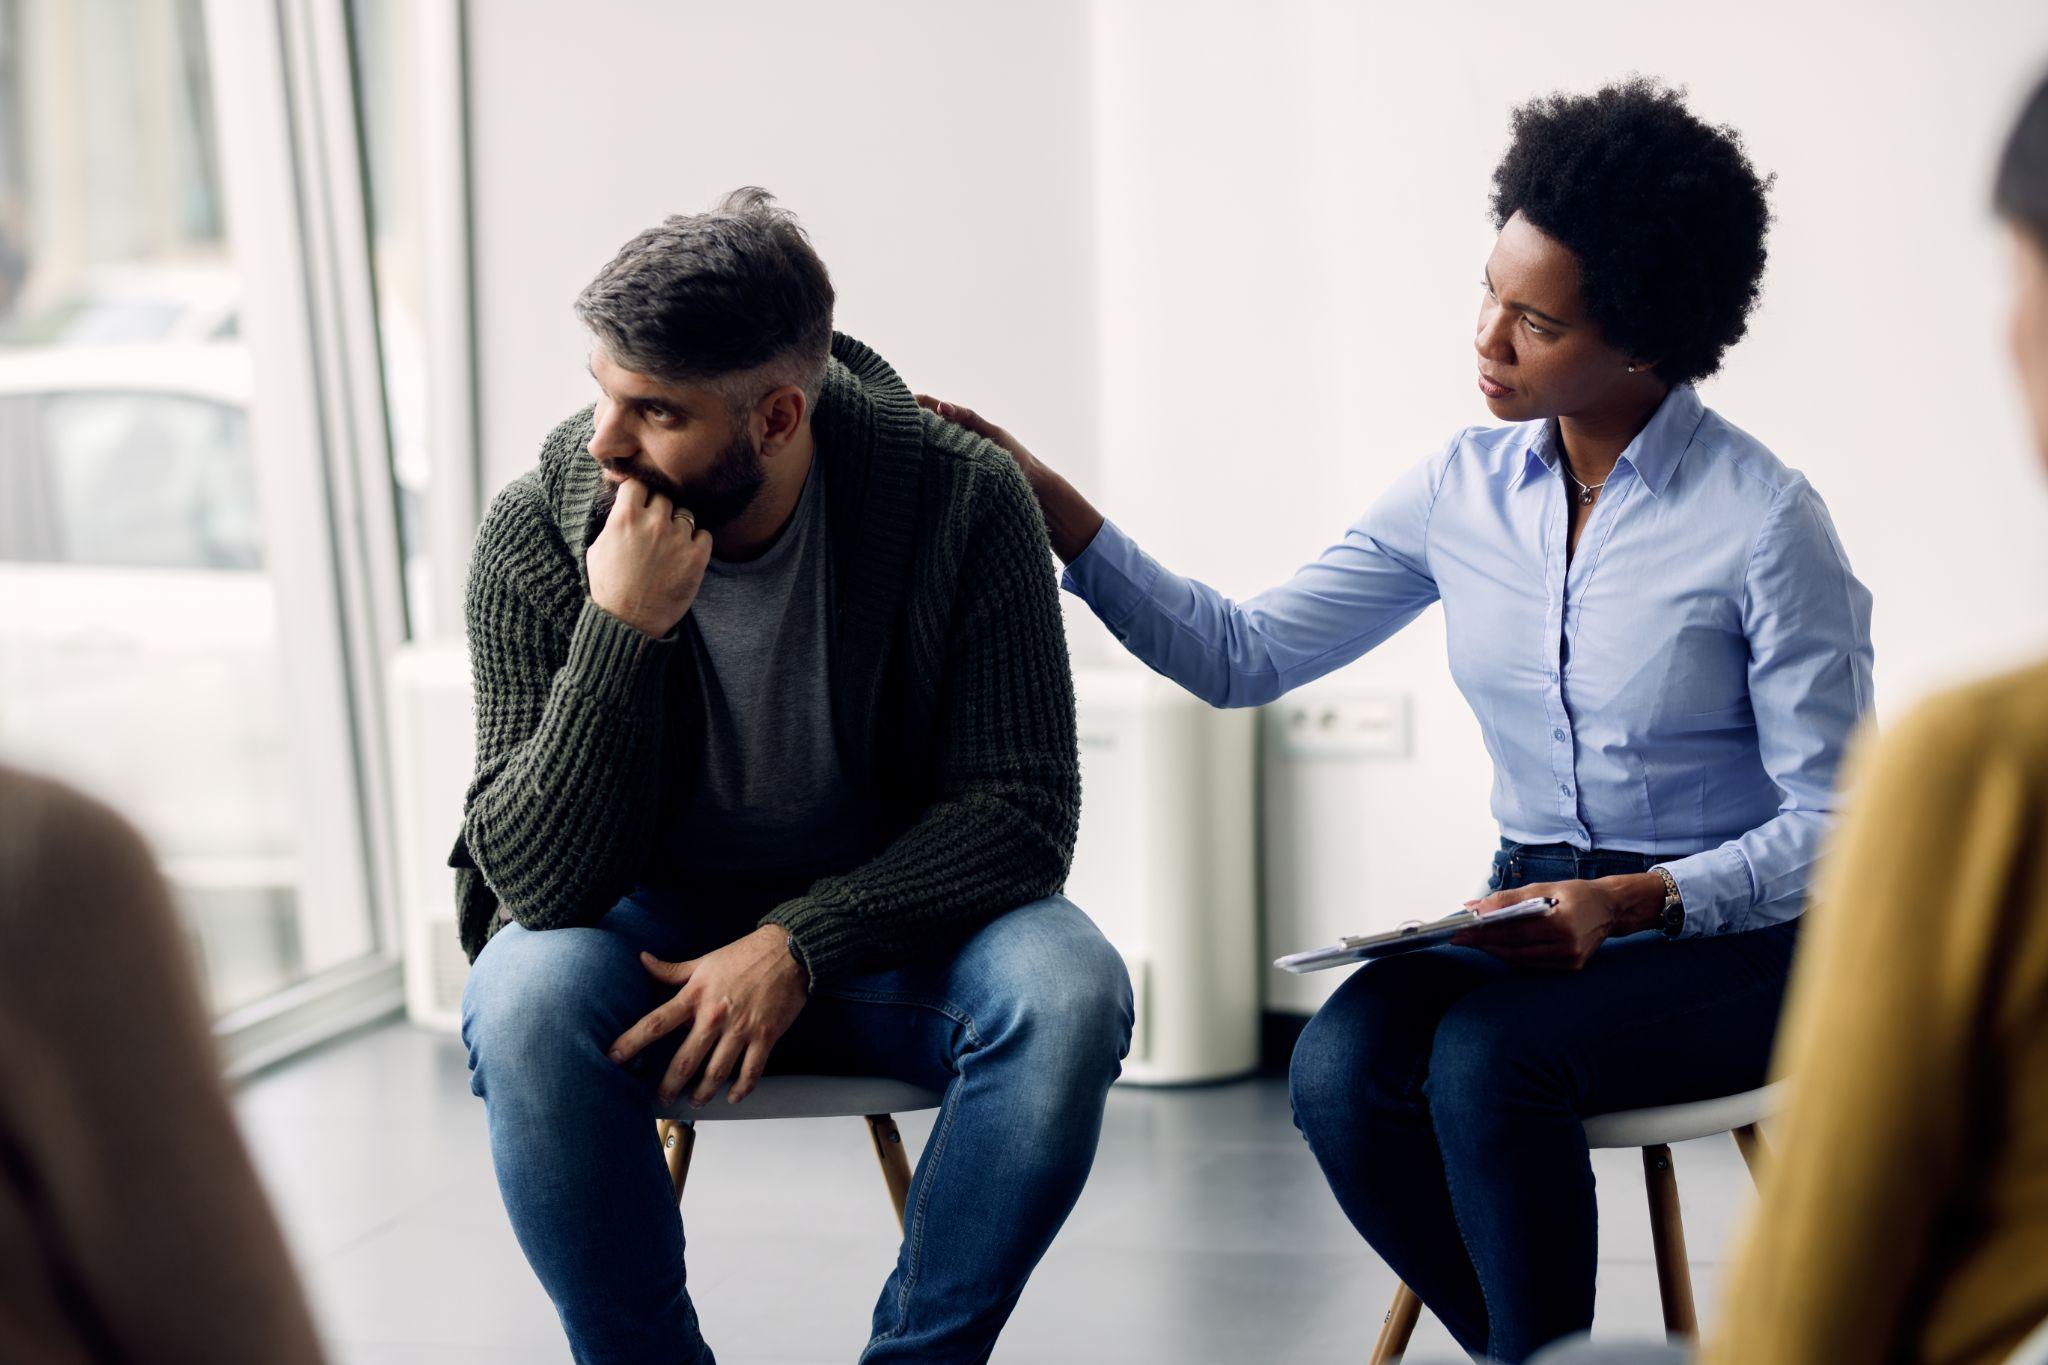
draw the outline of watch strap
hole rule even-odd
[[[1676,939],[1684,928],[1684,911],[1681,893],[1675,878],[1668,868],[1660,865],[1650,869],[1663,881],[1665,888],[1665,897],[1659,913],[1658,928],[1668,937]]]

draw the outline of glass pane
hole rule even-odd
[[[260,569],[259,529],[245,412],[231,406],[174,394],[127,393],[50,395],[41,405],[39,453],[55,495],[51,515],[63,562],[152,568]]]
[[[0,759],[65,776],[126,813],[152,841],[172,882],[216,1012],[257,1000],[330,963],[307,961],[302,889],[304,773],[289,726],[312,723],[289,692],[259,493],[266,453],[250,448],[248,357],[236,324],[240,279],[225,235],[201,0],[0,0]],[[373,946],[366,908],[341,941]]]
[[[418,12],[403,0],[350,0],[349,13],[366,176],[379,335],[411,634],[423,639],[452,624],[435,620],[435,567],[431,561],[426,513],[431,468],[426,442],[424,245],[420,212],[420,105]]]

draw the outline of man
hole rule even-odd
[[[876,1308],[865,1361],[982,1361],[1084,1183],[1133,1018],[1122,961],[1081,911],[1060,896],[1078,822],[1079,786],[1072,687],[1044,529],[1028,489],[1003,452],[921,411],[894,372],[862,344],[831,332],[832,285],[799,225],[762,190],[741,189],[710,214],[672,218],[630,241],[579,297],[600,398],[553,432],[536,467],[497,497],[474,549],[466,612],[476,685],[478,765],[456,854],[464,947],[475,960],[462,1011],[475,1092],[486,1099],[496,1175],[515,1231],[582,1362],[710,1362],[685,1285],[682,1232],[653,1126],[656,1103],[741,1103],[767,1069],[886,1075],[945,1090],[944,1108],[911,1184],[904,1246]]]

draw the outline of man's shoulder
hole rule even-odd
[[[495,495],[479,526],[471,557],[466,593],[473,613],[481,600],[508,591],[535,607],[544,607],[549,614],[572,613],[581,596],[580,574],[559,526],[545,466],[535,466],[511,481]]]
[[[499,550],[541,538],[559,538],[559,531],[554,522],[543,469],[536,467],[514,478],[493,497],[481,521],[476,542],[477,551]]]
[[[1026,480],[1012,458],[1000,446],[927,410],[920,409],[924,452],[932,480],[955,515],[964,514],[974,521],[992,517],[1007,522],[1022,520],[1037,525],[1042,533],[1042,521]]]
[[[511,538],[522,541],[538,537],[562,543],[559,509],[566,477],[586,455],[593,428],[594,405],[588,405],[557,423],[544,440],[535,464],[503,487],[488,507],[479,532],[479,545]]]

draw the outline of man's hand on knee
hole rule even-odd
[[[611,1045],[609,1058],[623,1065],[661,1037],[688,1031],[659,1084],[659,1102],[668,1106],[695,1080],[689,1102],[701,1108],[730,1079],[729,1102],[739,1102],[758,1084],[771,1051],[806,1004],[808,988],[804,971],[789,950],[786,930],[766,924],[749,935],[695,960],[670,963],[642,952],[642,963],[656,979],[680,987],[674,997],[645,1016]]]

